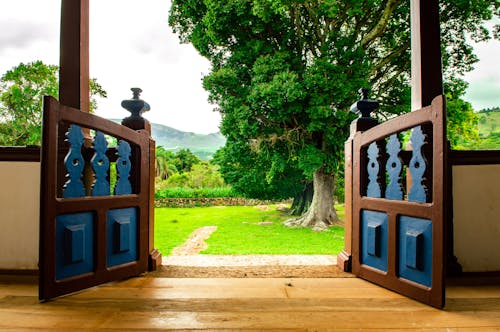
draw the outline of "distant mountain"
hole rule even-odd
[[[181,149],[188,149],[203,160],[211,159],[216,151],[221,147],[225,145],[226,139],[220,132],[208,134],[199,134],[181,131],[168,126],[153,123],[151,124],[152,130],[152,136],[156,142],[156,146],[162,146],[166,149],[175,152]],[[121,123],[121,120],[111,119],[113,122]]]
[[[162,146],[168,150],[177,151],[181,149],[188,149],[202,159],[210,159],[217,150],[225,144],[226,140],[224,136],[220,132],[208,134],[199,134],[181,131],[164,125],[152,123],[152,135],[156,142],[156,146]]]

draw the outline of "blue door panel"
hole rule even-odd
[[[399,253],[398,266],[399,277],[409,280],[427,287],[432,287],[432,222],[426,219],[422,219],[404,216],[400,216],[398,226],[398,233],[399,244],[398,249]]]
[[[137,208],[128,208],[124,209],[108,210],[107,227],[107,266],[111,267],[131,262],[138,260],[138,250],[137,252],[138,235]]]
[[[60,215],[56,217],[56,280],[60,280],[94,271],[94,244],[93,240],[94,234],[94,214],[90,212],[80,213]]]
[[[388,218],[387,214],[373,211],[363,210],[361,216],[361,263],[382,271],[387,273],[388,257]]]

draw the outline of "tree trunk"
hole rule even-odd
[[[301,217],[288,220],[284,224],[290,227],[309,227],[316,231],[321,231],[334,224],[338,219],[334,206],[333,198],[334,186],[334,179],[335,175],[324,173],[322,168],[314,172],[313,182],[314,192],[312,201],[307,212]]]
[[[290,209],[290,215],[302,216],[309,208],[311,204],[313,197],[314,190],[312,181],[308,181],[305,185],[303,190],[296,195],[293,200],[292,205]]]

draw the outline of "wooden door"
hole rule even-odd
[[[395,118],[364,132],[357,133],[354,138],[353,155],[353,273],[360,277],[410,297],[439,308],[444,306],[444,226],[446,218],[445,202],[447,147],[445,140],[445,109],[443,96],[436,97],[430,106]]]
[[[138,132],[94,115],[61,105],[53,98],[47,96],[44,100],[43,136],[41,175],[40,238],[40,279],[39,300],[46,300],[103,283],[139,274],[148,269],[148,237],[150,192],[149,187],[150,155],[150,140],[147,132]]]

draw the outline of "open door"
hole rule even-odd
[[[41,165],[40,250],[40,275],[39,300],[46,300],[103,283],[139,274],[148,269],[148,244],[150,191],[149,187],[150,157],[150,137],[145,131],[136,131],[97,116],[62,105],[51,97],[44,98],[43,139]]]
[[[353,153],[353,206],[352,213],[353,229],[352,268],[355,275],[430,305],[440,308],[444,306],[444,264],[445,248],[444,227],[446,219],[445,202],[447,147],[445,140],[445,105],[443,96],[437,96],[430,106],[395,118],[366,131],[357,133],[354,138]],[[406,141],[404,133],[411,134],[409,140],[412,148],[405,150]]]

